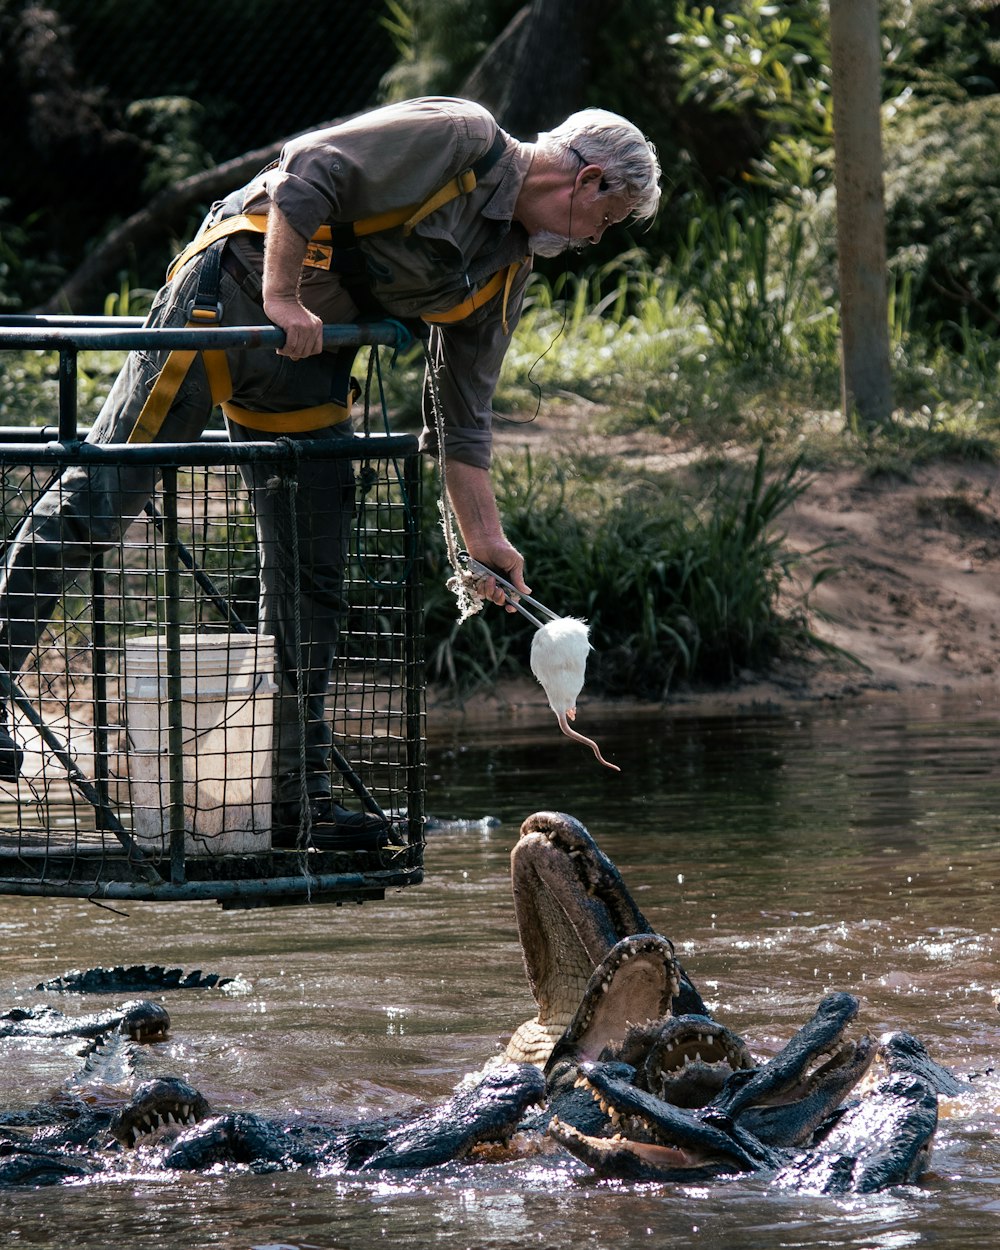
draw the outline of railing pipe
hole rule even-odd
[[[198,350],[276,348],[285,344],[285,332],[275,326],[166,328],[162,327],[108,327],[104,326],[55,328],[39,325],[8,326],[0,324],[0,349],[49,350],[80,350],[87,349],[116,350],[182,348]],[[393,322],[377,322],[323,326],[324,347],[376,345],[405,349],[413,339],[403,325]]]

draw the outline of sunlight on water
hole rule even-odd
[[[137,1154],[129,1176],[43,1190],[0,1190],[0,1228],[6,1244],[61,1247],[286,1246],[369,1250],[376,1245],[566,1248],[678,1245],[890,1249],[926,1244],[948,1250],[995,1246],[1000,1203],[1000,1081],[997,1056],[1000,727],[996,710],[956,698],[707,717],[646,712],[588,718],[588,727],[624,768],[612,775],[560,738],[549,723],[500,728],[486,739],[455,731],[428,748],[430,826],[425,884],[360,908],[290,908],[224,913],[208,904],[133,905],[120,917],[80,900],[0,899],[0,1013],[44,1003],[73,1015],[95,1011],[115,1000],[39,993],[35,984],[81,966],[154,963],[239,977],[234,987],[163,994],[173,1022],[169,1039],[146,1049],[144,1063],[192,1081],[216,1108],[340,1123],[405,1112],[445,1097],[466,1073],[479,1070],[534,1007],[525,979],[510,894],[509,851],[530,812],[555,807],[579,817],[618,866],[651,924],[675,941],[680,958],[718,1017],[742,1035],[758,1061],[775,1053],[833,989],[855,993],[862,1004],[852,1035],[908,1030],[923,1039],[934,1058],[972,1079],[968,1094],[943,1101],[932,1168],[920,1184],[868,1197],[822,1198],[772,1190],[763,1177],[685,1186],[597,1181],[583,1164],[555,1152],[455,1163],[425,1173],[375,1174],[322,1170],[164,1175]],[[0,1038],[0,1067],[5,1109],[32,1105],[79,1066],[80,1040]]]

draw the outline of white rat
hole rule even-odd
[[[544,689],[563,734],[590,746],[596,757],[604,766],[620,772],[618,767],[604,759],[596,743],[572,729],[567,721],[575,720],[577,698],[583,687],[587,657],[591,649],[586,623],[575,618],[561,617],[547,623],[536,631],[532,641],[530,660],[532,672]]]

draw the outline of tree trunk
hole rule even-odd
[[[880,101],[881,48],[877,0],[832,0],[830,13],[838,254],[840,284],[842,352],[842,402],[846,419],[855,413],[869,428],[890,422],[893,408],[888,319],[888,280],[883,182]]]

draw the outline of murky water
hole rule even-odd
[[[531,1011],[510,900],[507,858],[521,820],[535,809],[559,807],[581,818],[621,870],[651,922],[676,941],[683,961],[717,1016],[742,1033],[759,1058],[774,1052],[832,989],[850,990],[862,1000],[861,1024],[873,1033],[905,1028],[923,1038],[934,1057],[965,1073],[997,1064],[998,828],[1000,824],[1000,709],[964,697],[713,718],[653,713],[586,720],[586,728],[624,769],[612,775],[545,721],[536,728],[496,731],[485,743],[459,735],[431,746],[429,807],[438,817],[468,820],[430,835],[426,884],[364,907],[276,909],[226,913],[209,904],[129,906],[127,916],[74,900],[0,899],[0,1009],[48,1001],[67,1011],[92,1011],[108,1000],[36,994],[32,985],[74,967],[148,962],[237,976],[235,988],[165,994],[174,1023],[171,1039],[157,1047],[156,1064],[194,1082],[218,1108],[247,1108],[268,1115],[350,1116],[401,1110],[445,1096],[464,1073],[477,1069]],[[763,1182],[627,1186],[597,1182],[576,1162],[557,1155],[453,1166],[414,1176],[168,1175],[149,1172],[98,1184],[0,1193],[0,1233],[8,1245],[99,1247],[311,1246],[614,1247],[639,1244],[744,1247],[995,1247],[1000,1203],[1000,1077],[986,1076],[942,1117],[931,1174],[919,1185],[871,1197],[821,1198],[772,1194]],[[0,1042],[4,1103],[30,1103],[74,1068],[73,1043]]]

